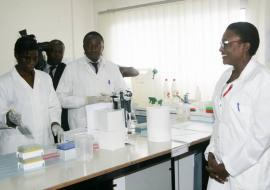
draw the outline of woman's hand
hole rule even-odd
[[[223,184],[227,181],[227,176],[228,178],[229,174],[226,169],[223,163],[219,164],[217,162],[213,153],[210,152],[208,155],[208,166],[206,166],[206,170],[209,172],[209,176],[214,179],[220,183],[224,183]]]

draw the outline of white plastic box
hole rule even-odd
[[[99,131],[98,136],[99,145],[101,149],[112,150],[112,151],[117,149],[122,148],[125,146],[125,141],[127,133],[125,129],[121,130],[115,131]]]
[[[98,125],[96,117],[96,112],[99,110],[111,109],[113,108],[113,104],[111,103],[97,103],[99,104],[95,104],[87,105],[85,109],[86,109],[87,117],[87,127],[88,131],[92,132],[90,131],[97,129],[98,129]]]
[[[37,158],[32,158],[25,160],[20,160],[18,163],[18,168],[22,169],[26,171],[27,170],[31,170],[44,167],[45,165],[45,161],[41,158],[43,157],[35,157]]]
[[[27,145],[23,145],[18,147],[17,150],[17,157],[23,160],[30,159],[30,158],[39,157],[43,155],[44,153],[44,151],[41,145],[35,144],[31,144]]]
[[[58,152],[60,155],[60,157],[61,159],[67,161],[65,160],[69,160],[77,158],[76,149],[74,148],[67,150],[58,150]]]
[[[122,109],[118,110],[108,109],[104,109],[100,110],[97,110],[95,114],[96,123],[98,128],[97,128],[98,130],[111,131],[116,131],[125,129],[125,123],[124,114],[124,110]]]

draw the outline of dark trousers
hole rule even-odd
[[[66,131],[70,130],[68,122],[68,109],[63,108],[62,111],[61,120],[61,124],[64,131]]]

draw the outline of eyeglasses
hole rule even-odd
[[[221,41],[220,43],[220,47],[223,49],[227,48],[230,43],[242,41],[240,40],[234,40],[230,41],[228,40],[224,40],[226,41]]]

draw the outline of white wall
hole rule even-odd
[[[0,38],[0,50],[1,54],[0,59],[0,74],[4,73],[11,69],[15,63],[14,55],[13,54],[14,44],[19,36],[18,31],[26,29],[29,34],[35,34],[37,38],[38,42],[48,41],[56,38],[62,40],[65,44],[66,47],[65,56],[69,61],[80,56],[83,54],[82,43],[83,36],[88,32],[94,29],[94,23],[93,0],[19,0],[0,0],[0,23],[1,27]]]

